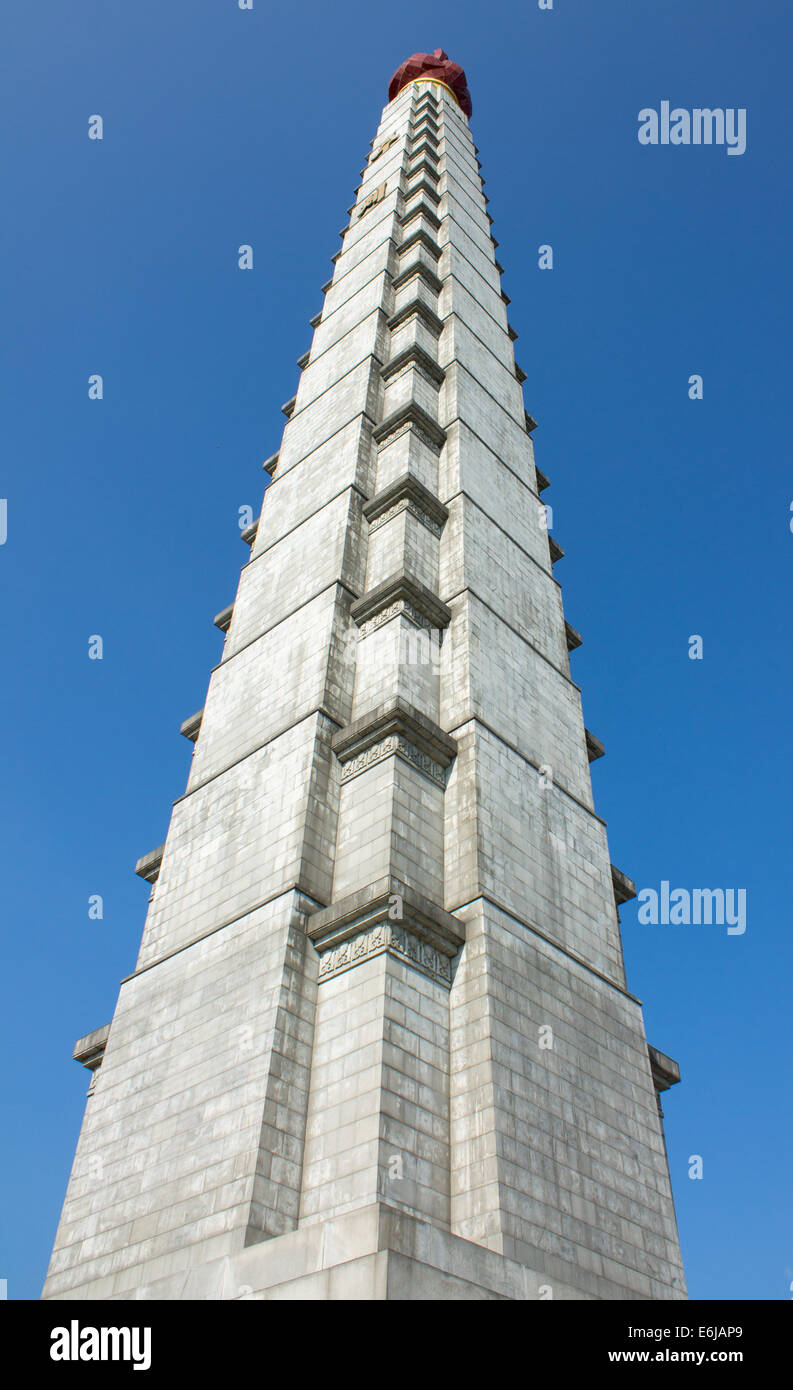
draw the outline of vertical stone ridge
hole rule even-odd
[[[356,671],[349,725],[356,738],[337,735],[342,777],[332,899],[340,907],[381,879],[404,883],[432,909],[443,903],[443,789],[454,746],[439,730],[439,652],[445,611],[438,598],[440,537],[447,513],[438,496],[438,459],[445,435],[437,422],[443,374],[438,359],[440,281],[435,268],[441,253],[437,240],[440,171],[425,100],[416,88],[406,91],[386,109],[370,162],[378,171],[362,181],[357,207],[378,207],[390,196],[390,181],[378,182],[376,203],[369,189],[393,160],[397,192],[392,229],[395,249],[382,297],[388,333],[379,367],[380,387],[374,443],[373,496],[363,510],[368,526],[365,582],[359,603],[353,607],[357,629]],[[321,958],[301,1222],[314,1223],[380,1197],[404,1212],[450,1227],[448,990],[450,963],[427,939],[425,921],[394,892],[390,915],[372,927],[369,907],[362,907],[357,935],[354,920],[342,947],[314,935]],[[370,995],[383,1001],[376,1021],[369,1019],[364,1001]],[[355,1070],[341,1088],[330,1059],[345,1073],[356,1057]],[[338,1018],[347,1019],[343,1058],[339,1058]],[[357,225],[355,210],[337,274]],[[424,147],[416,156],[417,134]]]
[[[261,1127],[257,1151],[252,1154],[253,1170],[245,1245],[281,1235],[297,1226],[301,1190],[306,1119],[306,1106],[313,1044],[316,979],[314,970],[306,967],[306,958],[310,951],[305,934],[306,915],[304,911],[289,925],[285,967],[279,986],[273,1026],[273,1063],[267,1076]]]

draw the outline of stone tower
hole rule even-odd
[[[153,889],[137,965],[122,983],[112,1023],[80,1040],[74,1052],[94,1076],[44,1293],[47,1298],[537,1299],[678,1299],[686,1297],[657,1094],[679,1078],[675,1063],[647,1046],[639,1004],[626,988],[617,909],[633,884],[611,866],[604,823],[593,808],[588,762],[603,749],[585,728],[567,654],[581,639],[566,622],[553,565],[562,553],[549,537],[524,400],[476,150],[469,129],[470,99],[462,70],[440,51],[411,58],[396,72],[302,368],[279,451],[264,465],[271,478],[234,603],[214,620],[226,638],[203,708],[181,727],[195,745],[186,793],[175,802],[166,843],[137,864]]]

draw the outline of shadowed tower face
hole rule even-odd
[[[678,1078],[675,1064],[647,1047],[639,1005],[626,989],[616,902],[631,894],[631,882],[611,867],[604,823],[593,809],[588,760],[602,750],[585,729],[567,651],[580,640],[565,621],[530,435],[475,147],[467,124],[471,106],[463,72],[439,50],[407,60],[394,76],[293,401],[282,407],[288,419],[233,608],[217,618],[227,635],[203,708],[182,729],[196,743],[186,793],[175,802],[166,843],[137,866],[154,886],[136,969],[122,984],[112,1024],[81,1040],[75,1053],[95,1075],[44,1292],[48,1298],[685,1298],[685,1290],[656,1091]]]

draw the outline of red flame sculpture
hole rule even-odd
[[[453,93],[461,109],[468,118],[472,115],[472,104],[464,70],[457,64],[451,61],[443,49],[436,49],[432,54],[422,53],[413,54],[397,68],[390,81],[388,91],[389,101],[392,101],[407,84],[420,77],[433,78],[445,84]]]

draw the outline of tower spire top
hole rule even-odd
[[[463,112],[469,119],[472,114],[472,104],[465,73],[460,65],[450,60],[447,53],[439,48],[430,53],[414,53],[397,68],[390,81],[388,91],[389,101],[393,101],[406,85],[413,81],[424,79],[438,81],[449,89]]]

